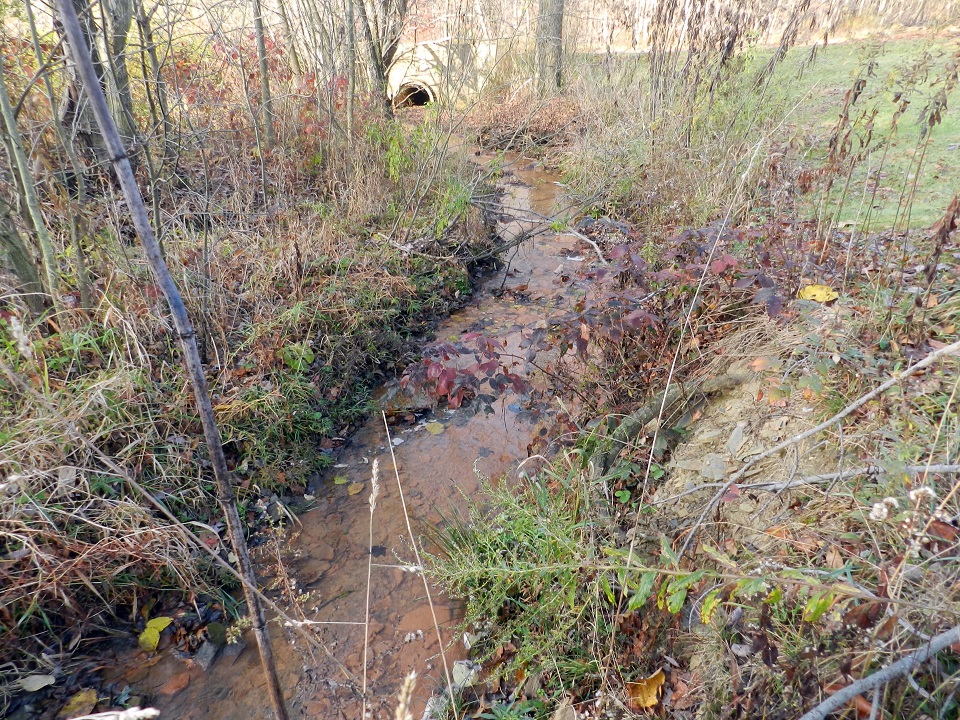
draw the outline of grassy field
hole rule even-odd
[[[770,48],[750,48],[716,76],[722,80],[717,89],[693,99],[674,97],[671,112],[655,118],[650,115],[649,63],[646,54],[581,55],[571,60],[571,93],[582,117],[581,138],[556,155],[572,185],[582,197],[598,199],[603,212],[643,214],[650,227],[666,224],[702,224],[724,213],[729,206],[748,212],[743,199],[759,193],[749,181],[738,199],[733,198],[736,176],[749,172],[755,185],[768,182],[757,163],[749,164],[757,146],[761,156],[773,149],[780,172],[793,175],[791,212],[803,219],[813,218],[843,229],[857,228],[869,232],[925,228],[939,220],[960,184],[954,160],[960,156],[960,121],[952,110],[960,97],[955,81],[960,42],[948,37],[877,37],[873,39],[791,48],[772,73],[765,71],[775,52]],[[808,179],[800,190],[796,181],[802,172]],[[540,116],[526,111],[534,124]]]
[[[831,44],[812,54],[808,48],[792,48],[770,82],[769,98],[783,109],[790,141],[807,150],[806,157],[814,161],[825,157],[847,95],[859,80],[865,83],[857,101],[850,109],[853,151],[862,155],[850,175],[849,187],[843,195],[836,191],[829,196],[828,209],[842,205],[839,222],[875,231],[893,228],[928,227],[941,218],[953,195],[960,189],[960,120],[952,109],[960,99],[955,78],[960,43],[953,39],[880,39]],[[758,68],[770,58],[769,53],[758,51],[750,64]],[[940,105],[942,117],[931,125],[931,115]],[[817,211],[812,201],[804,209],[809,213]]]

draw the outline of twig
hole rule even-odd
[[[368,571],[366,593],[366,606],[364,620],[364,642],[362,676],[362,693],[364,708],[364,717],[368,717],[367,678],[367,665],[369,641],[370,603],[373,550],[373,523],[377,500],[380,491],[379,478],[379,459],[374,459],[372,467],[372,487],[369,499],[370,512],[369,527],[368,560]]]
[[[144,720],[152,718],[156,718],[160,716],[160,712],[153,708],[143,708],[135,707],[120,711],[112,711],[76,717],[72,720]]]
[[[814,427],[783,441],[772,448],[752,458],[725,483],[707,504],[688,536],[679,554],[683,556],[689,548],[696,536],[699,528],[705,519],[727,491],[757,463],[836,424],[885,391],[932,365],[940,359],[960,352],[960,340],[931,353],[902,372],[894,375],[873,390],[863,395],[830,418]]]
[[[402,507],[408,533],[415,557],[417,566],[422,569],[424,566],[419,553],[417,540],[413,533],[406,505],[400,476],[388,423],[385,412],[381,411],[382,418],[387,436],[387,444],[390,450],[391,458],[394,468]],[[444,670],[447,687],[451,700],[454,696],[452,677],[444,648],[443,640],[436,614],[429,585],[425,573],[421,570],[421,574],[428,603],[438,640],[440,655],[444,666]]]
[[[895,663],[855,682],[841,690],[801,717],[800,720],[824,720],[831,713],[843,707],[857,696],[886,684],[913,671],[917,666],[954,644],[960,642],[960,626],[956,626],[932,638],[930,643],[914,651]]]
[[[875,720],[877,719],[880,707],[881,687],[879,684],[874,688],[869,718],[868,720]]]
[[[589,244],[593,247],[597,254],[601,263],[604,265],[608,265],[609,263],[604,256],[598,244],[593,240],[577,231],[571,227],[568,226],[564,233],[572,235]]]

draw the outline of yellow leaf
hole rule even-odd
[[[92,688],[87,688],[73,695],[66,704],[62,707],[57,716],[59,718],[69,718],[87,715],[91,713],[95,708],[98,701],[97,691]]]
[[[441,434],[445,431],[445,427],[442,423],[438,422],[430,422],[424,426],[428,433],[432,435],[437,435]]]
[[[659,703],[661,691],[665,681],[665,674],[661,668],[655,673],[640,681],[626,683],[630,703],[634,710],[641,710],[655,707]]]
[[[160,638],[160,632],[157,628],[147,627],[140,635],[138,639],[139,646],[146,652],[152,652],[156,651]]]
[[[334,485],[344,485],[348,483],[348,478],[342,475],[338,475],[334,477]]]
[[[839,295],[836,291],[828,286],[822,285],[809,285],[800,289],[798,293],[798,298],[802,300],[811,300],[820,303],[826,303],[837,299]]]
[[[146,623],[146,628],[153,628],[160,632],[161,632],[172,623],[172,618],[161,616],[152,619]]]
[[[356,495],[363,491],[365,485],[361,482],[356,482],[348,485],[347,491],[349,495]]]

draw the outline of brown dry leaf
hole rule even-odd
[[[831,545],[826,552],[825,562],[827,566],[832,569],[839,569],[845,566],[845,562],[837,546]]]
[[[929,534],[932,538],[952,541],[956,540],[958,533],[958,529],[952,525],[939,520],[932,520],[929,524]]]
[[[872,703],[861,695],[857,695],[856,697],[848,702],[848,707],[855,709],[859,717],[869,718],[872,713]],[[825,692],[829,695],[833,695],[846,687],[844,683],[835,683],[824,688]]]
[[[660,669],[650,676],[640,681],[626,683],[629,704],[633,710],[639,710],[652,708],[658,705],[665,680],[665,673]]]
[[[361,482],[356,482],[351,484],[347,487],[347,491],[349,495],[356,495],[363,491],[365,485]]]
[[[687,710],[697,703],[696,698],[691,695],[689,685],[682,680],[678,680],[674,687],[674,690],[670,699],[670,703],[673,708],[677,710]]]
[[[756,372],[761,372],[769,369],[773,369],[780,365],[779,359],[767,356],[763,356],[755,359],[749,363],[749,367]]]
[[[57,718],[60,719],[76,717],[90,714],[94,709],[98,701],[97,691],[91,687],[78,692],[71,697],[58,713]]]
[[[157,693],[161,695],[173,695],[185,689],[190,683],[190,676],[189,672],[185,671],[172,677],[157,690]]]

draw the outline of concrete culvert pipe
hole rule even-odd
[[[394,106],[398,108],[409,107],[422,107],[434,101],[434,97],[429,87],[425,85],[417,83],[408,83],[402,85],[394,98]]]

